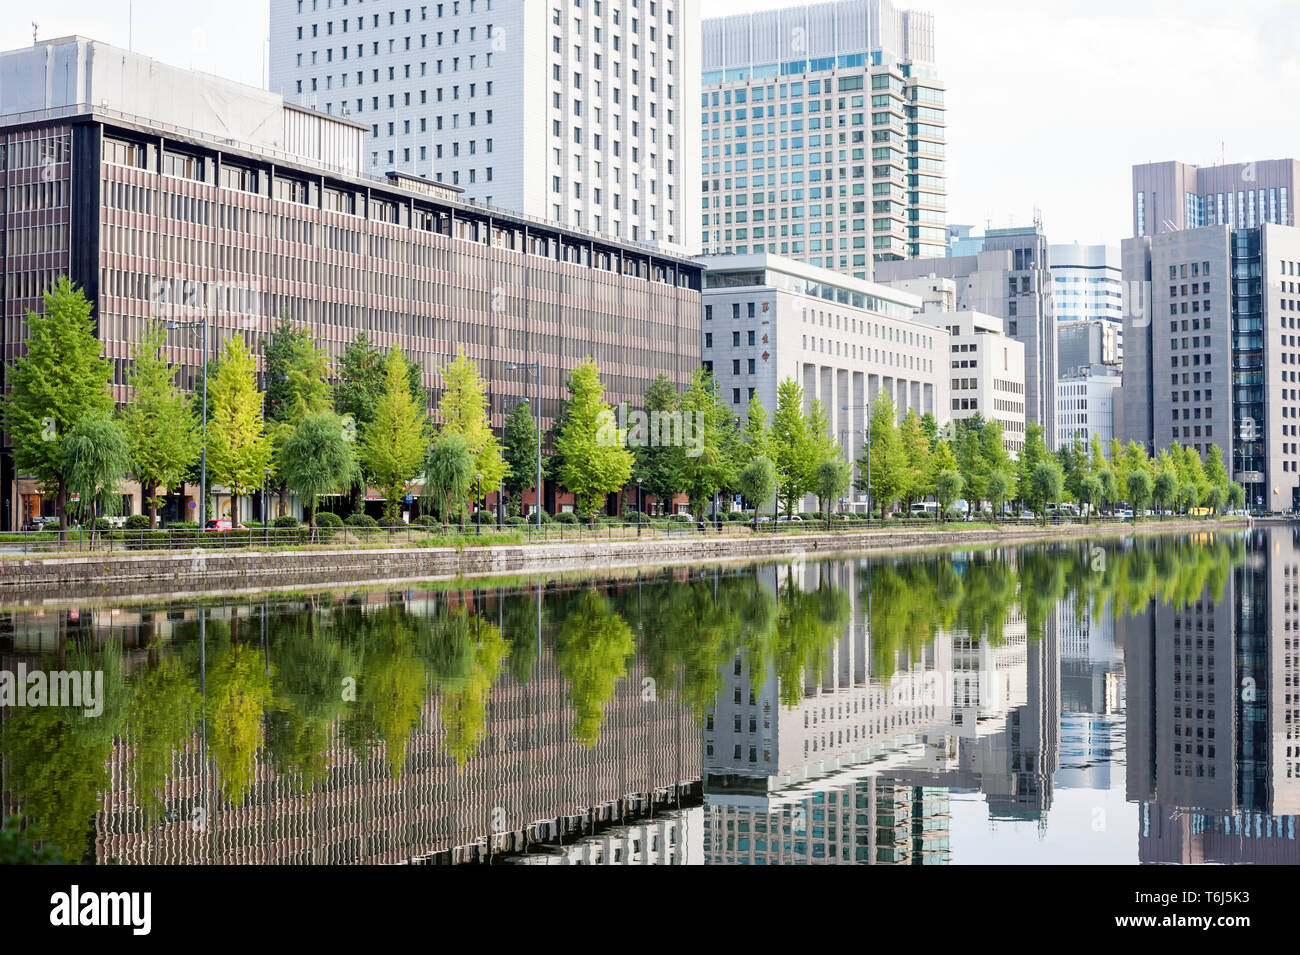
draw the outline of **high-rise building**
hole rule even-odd
[[[881,392],[893,398],[900,419],[910,409],[934,415],[940,425],[949,420],[948,369],[950,347],[948,330],[915,315],[923,303],[918,296],[779,257],[763,253],[701,257],[706,269],[702,350],[705,367],[713,372],[722,400],[739,416],[745,415],[750,398],[757,397],[770,414],[776,409],[778,385],[791,377],[802,386],[806,406],[819,399],[827,415],[831,437],[842,445],[855,463],[862,455],[871,404]],[[853,510],[867,510],[865,494],[855,493]],[[804,504],[815,508],[815,497],[809,497]]]
[[[1202,215],[1160,216],[1160,227],[1123,241],[1125,302],[1124,433],[1155,451],[1177,444],[1190,446],[1203,454],[1217,444],[1233,479],[1246,486],[1249,507],[1266,511],[1286,511],[1300,503],[1300,351],[1297,341],[1297,316],[1300,306],[1300,229],[1279,223],[1291,216],[1289,180],[1298,164],[1288,160],[1200,170],[1194,183],[1186,179],[1195,168],[1170,163],[1134,167],[1135,206],[1140,202],[1145,217],[1167,189],[1151,185],[1156,173],[1180,174],[1185,186],[1208,187],[1232,169],[1238,180],[1249,172],[1256,187],[1223,204],[1225,215],[1220,217],[1217,190],[1214,202],[1191,202],[1201,193],[1187,192],[1188,201],[1176,208],[1213,210],[1214,223],[1197,225]],[[1135,229],[1145,225],[1135,209]],[[1265,218],[1258,217],[1262,195]]]
[[[1117,326],[1122,325],[1123,316],[1122,293],[1122,271],[1119,249],[1113,245],[1051,244],[1049,248],[1055,319],[1059,322],[1106,320]]]
[[[705,253],[772,253],[869,280],[873,261],[944,255],[947,245],[944,86],[937,74],[932,14],[897,10],[888,0],[842,0],[705,20],[703,26],[702,144],[703,210],[700,236]]]
[[[204,323],[212,357],[227,338],[242,335],[260,363],[261,343],[281,315],[309,331],[335,360],[361,331],[379,348],[398,346],[424,369],[424,383],[436,396],[443,368],[463,349],[488,381],[493,426],[500,427],[510,400],[540,397],[539,417],[553,420],[560,408],[569,371],[588,354],[601,366],[609,400],[639,402],[645,388],[661,371],[682,387],[699,365],[700,266],[684,258],[466,203],[456,189],[392,172],[378,180],[358,169],[366,131],[354,122],[286,104],[275,94],[166,65],[95,41],[72,36],[0,55],[0,206],[7,211],[0,227],[0,345],[7,363],[23,354],[27,311],[43,309],[42,295],[60,275],[67,275],[91,300],[104,353],[113,365],[113,396],[127,401],[130,357],[150,318]],[[0,455],[4,527],[12,527],[43,506],[37,482],[15,473],[8,450]],[[204,353],[200,336],[180,328],[168,333],[166,353],[183,388],[201,387]],[[184,510],[193,493],[172,496],[168,506]]]
[[[699,179],[694,155],[700,132],[695,104],[701,74],[697,0],[601,0],[584,5],[554,0],[451,0],[402,7],[390,4],[351,7],[312,0],[272,0],[270,18],[270,87],[291,102],[354,119],[367,127],[363,158],[367,173],[400,172],[457,186],[472,200],[612,236],[687,250],[693,243]]]
[[[1122,325],[1106,320],[1090,320],[1060,323],[1058,327],[1058,373],[1061,378],[1068,377],[1093,365],[1113,366],[1117,372],[1122,364]]]
[[[1300,162],[1291,158],[1205,167],[1173,161],[1135,165],[1132,170],[1133,236],[1141,237],[1217,225],[1235,228],[1253,228],[1263,224],[1295,225],[1295,189],[1300,177]]]
[[[956,282],[956,308],[976,310],[1003,319],[1006,335],[1021,342],[1025,350],[1025,419],[1043,426],[1048,447],[1055,445],[1056,414],[1057,334],[1049,265],[1049,246],[1040,224],[1031,226],[987,230],[982,239],[982,251],[969,255],[875,263],[876,280],[882,284],[927,277],[949,278]]]
[[[1057,421],[1055,450],[1081,444],[1087,449],[1095,436],[1106,449],[1116,435],[1116,408],[1121,409],[1118,420],[1122,421],[1121,375],[1118,368],[1112,365],[1096,364],[1072,367],[1068,373],[1057,379]]]

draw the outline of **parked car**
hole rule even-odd
[[[204,532],[226,532],[238,529],[242,529],[242,526],[234,524],[231,519],[223,518],[218,519],[209,519],[205,524]]]

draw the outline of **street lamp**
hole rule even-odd
[[[475,503],[476,507],[474,518],[476,530],[476,536],[481,534],[481,523],[479,519],[479,503],[482,498],[482,473],[476,473],[476,486],[477,486]]]
[[[206,436],[207,412],[208,336],[208,320],[206,315],[197,321],[168,321],[165,326],[169,329],[184,328],[200,330],[202,345],[202,436],[201,447],[199,517],[196,540],[201,540],[206,521]]]
[[[269,508],[269,485],[271,474],[271,469],[268,465],[264,470],[263,498],[262,503],[264,530],[264,542],[269,544],[269,530],[271,522]]]
[[[536,523],[540,533],[542,518],[542,477],[541,454],[542,441],[541,420],[540,385],[540,360],[522,365],[512,362],[505,365],[507,370],[515,370],[521,367],[528,369],[536,378],[536,402],[533,410],[536,423],[537,440],[536,453],[536,470],[535,503]]]
[[[642,478],[638,476],[636,479],[637,489],[637,512],[638,516],[637,525],[637,536],[641,537],[642,527]]]

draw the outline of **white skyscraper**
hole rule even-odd
[[[370,125],[362,162],[367,172],[378,174],[391,170],[439,180],[462,189],[468,198],[579,228],[690,251],[699,201],[698,175],[700,48],[697,0],[449,0],[421,3],[410,0],[270,0],[270,87],[290,100]]]

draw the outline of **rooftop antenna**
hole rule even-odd
[[[128,50],[133,52],[133,0],[128,0]]]
[[[35,45],[37,41],[38,25],[36,21],[32,21],[33,35],[33,44]]]

